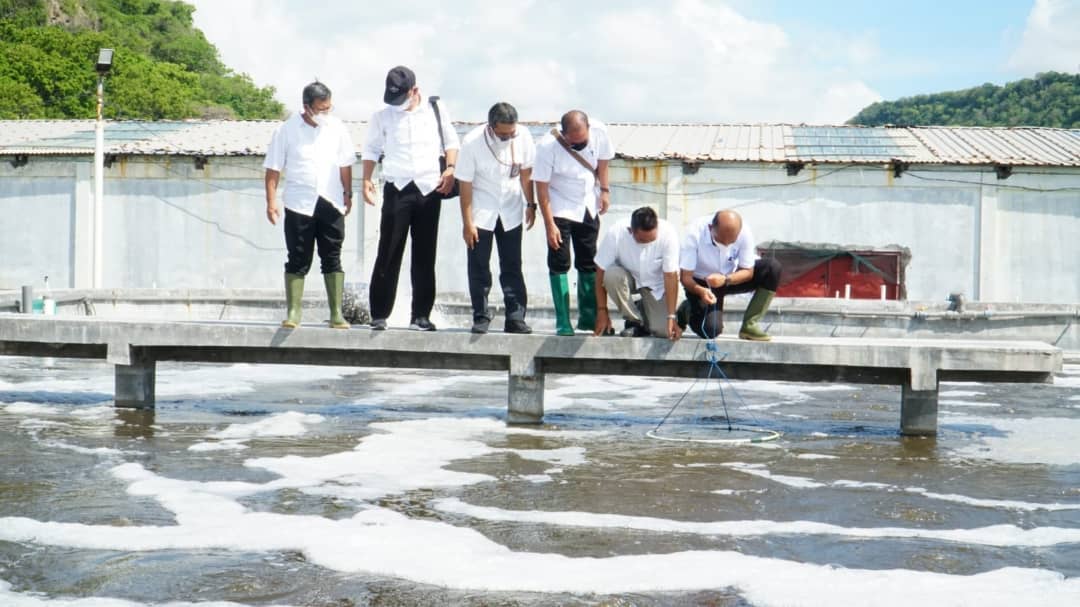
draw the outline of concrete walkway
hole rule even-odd
[[[690,337],[676,342],[652,338],[490,334],[477,336],[459,329],[427,333],[398,330],[375,332],[365,327],[344,331],[312,326],[289,331],[274,323],[129,321],[0,314],[0,355],[107,359],[116,366],[116,406],[152,407],[154,403],[155,363],[161,361],[314,365],[508,371],[508,423],[541,423],[544,412],[544,378],[546,374],[611,374],[697,378],[705,372],[706,341]],[[1049,382],[1062,365],[1062,351],[1041,342],[799,337],[781,337],[764,344],[724,337],[716,340],[720,366],[730,378],[799,381],[890,384],[901,386],[901,432],[910,435],[932,435],[936,432],[939,381]]]

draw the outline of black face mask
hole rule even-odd
[[[581,151],[586,148],[588,144],[588,140],[580,143],[570,144],[570,147],[576,151]]]

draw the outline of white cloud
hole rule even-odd
[[[1009,60],[1008,67],[1025,75],[1031,75],[1037,72],[1052,70],[1073,73],[1080,72],[1080,0],[1035,0],[1018,47]]]
[[[194,0],[196,24],[217,47],[225,64],[251,75],[257,83],[276,86],[279,98],[291,109],[298,107],[300,89],[317,76],[332,88],[339,114],[346,119],[365,119],[380,106],[385,70],[400,63],[415,69],[422,93],[443,95],[454,119],[481,120],[495,100],[511,101],[525,120],[554,120],[565,110],[577,106],[607,121],[786,122],[841,122],[880,97],[853,72],[876,52],[876,41],[836,39],[816,54],[793,46],[790,36],[777,24],[749,19],[724,3],[699,0],[579,4],[566,0],[506,0],[498,4],[468,0],[449,5],[432,1],[387,4],[374,13],[361,5],[335,5],[332,10],[311,10],[311,6],[295,0]]]

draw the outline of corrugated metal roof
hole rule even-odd
[[[606,125],[619,157],[630,159],[735,162],[881,163],[896,159],[915,164],[997,164],[1019,166],[1080,166],[1080,130],[1025,127],[1005,128],[955,127],[876,127],[767,124],[661,124],[613,123]],[[109,121],[105,130],[107,155],[173,155],[198,156],[263,155],[278,121]],[[0,155],[88,155],[93,153],[95,123],[91,120],[32,120],[24,121],[0,121]],[[358,151],[364,140],[366,122],[347,122]],[[541,123],[524,123],[537,138],[551,127]],[[459,133],[468,132],[476,123],[456,123]]]

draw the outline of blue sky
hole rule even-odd
[[[866,82],[886,99],[972,87],[988,82],[1001,84],[1029,74],[1007,68],[1009,58],[1020,43],[1026,20],[1034,5],[1033,0],[1005,0],[997,2],[966,0],[906,0],[898,3],[846,0],[822,0],[818,2],[793,2],[789,0],[744,0],[730,3],[748,17],[781,23],[800,46],[829,35],[858,39],[866,36],[876,41],[882,56],[863,73]]]
[[[908,0],[896,3],[844,0],[624,0],[617,2],[569,0],[406,0],[374,6],[369,3],[316,3],[309,0],[190,0],[196,6],[195,21],[231,67],[277,89],[278,98],[295,110],[301,88],[316,77],[331,86],[337,111],[345,119],[365,120],[380,107],[385,71],[400,63],[415,69],[423,95],[440,94],[455,120],[481,120],[494,101],[513,102],[524,120],[550,121],[574,107],[607,121],[840,124],[874,101],[1010,81],[1050,70],[1078,72],[1080,60],[1080,0],[1009,0],[976,2],[972,0]]]

